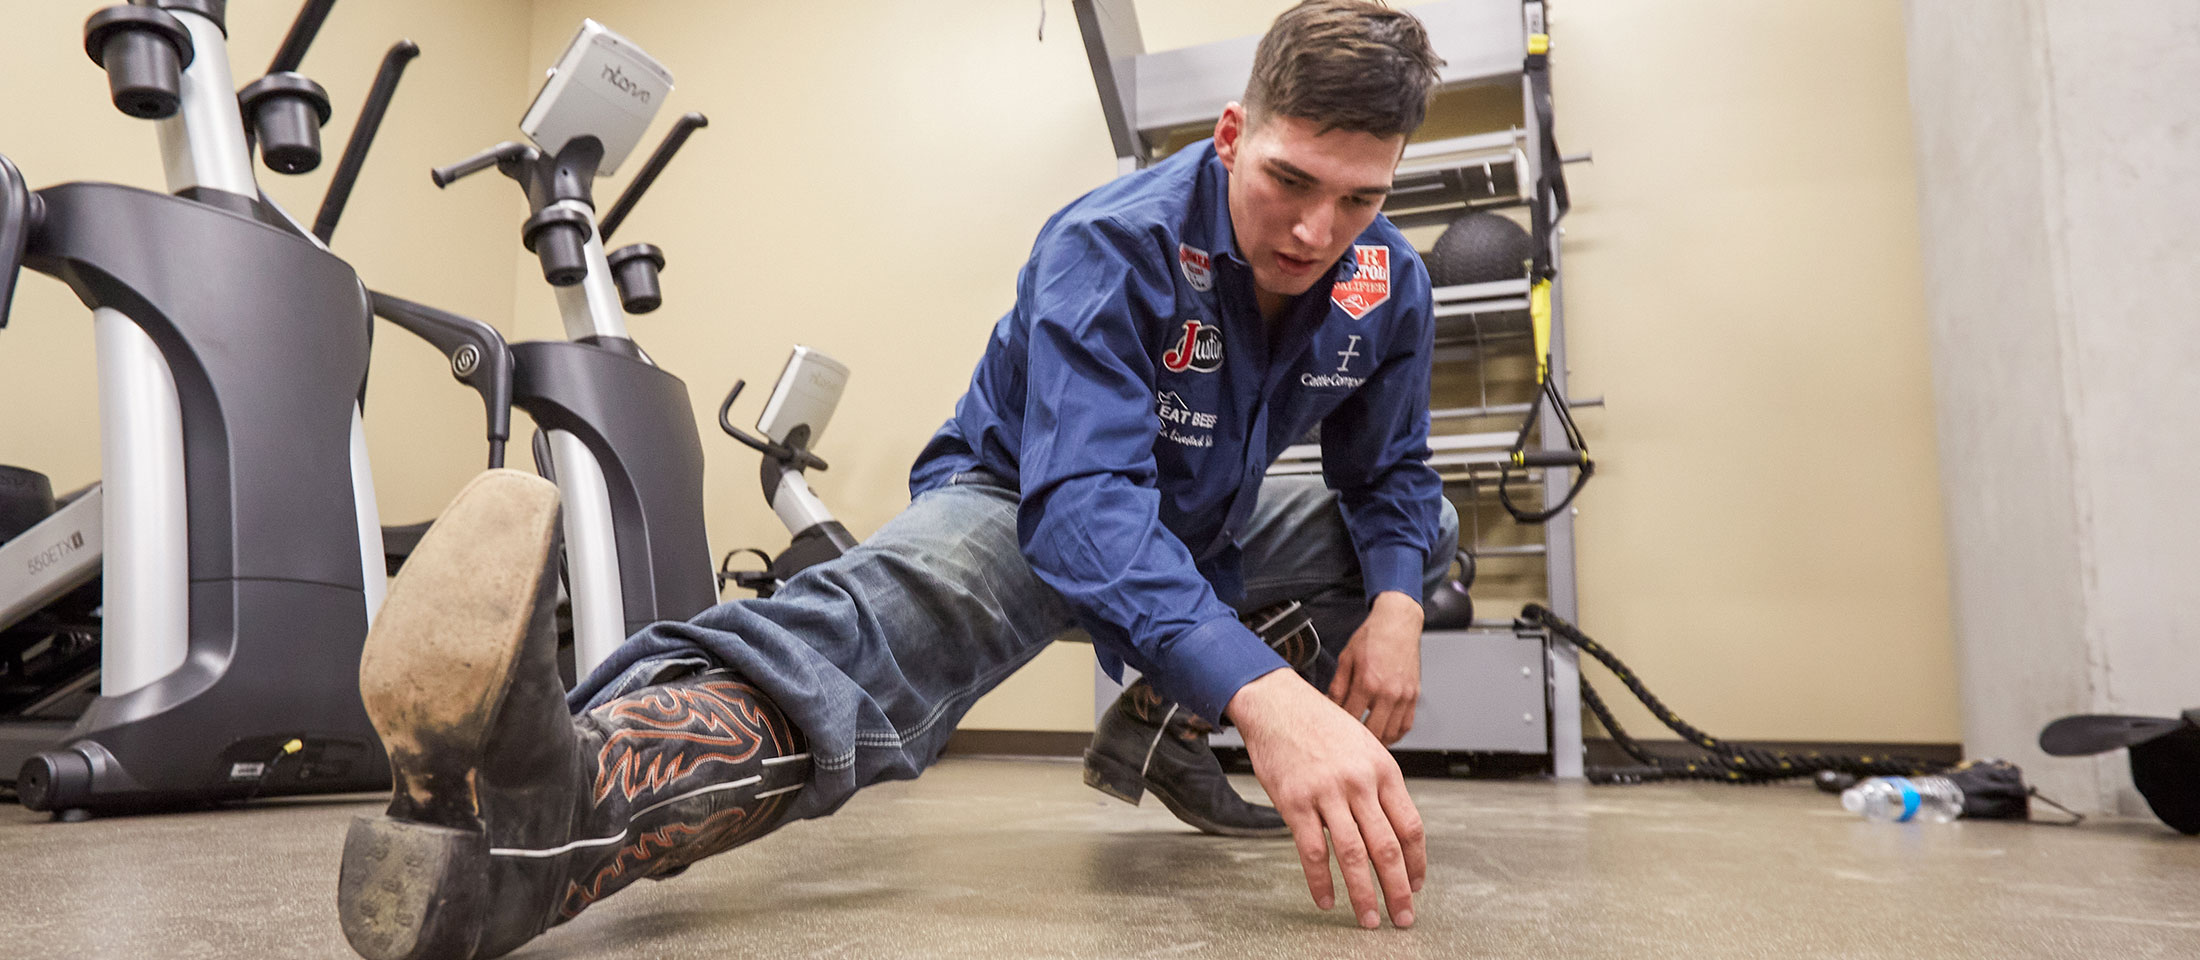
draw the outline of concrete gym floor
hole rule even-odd
[[[918,781],[872,788],[828,820],[797,824],[668,882],[636,885],[512,955],[519,958],[983,957],[1722,958],[2084,958],[2200,958],[2200,843],[2147,820],[2090,821],[2078,829],[2020,824],[1883,825],[1860,822],[1808,786],[1669,785],[1595,788],[1538,781],[1412,781],[1429,830],[1431,867],[1413,930],[1358,931],[1342,903],[1328,915],[1312,908],[1290,842],[1206,838],[1184,830],[1153,801],[1135,809],[1082,787],[1076,765],[1062,761],[950,759]],[[344,824],[379,805],[355,798],[266,803],[251,809],[55,824],[11,804],[0,818],[0,956],[33,958],[349,958],[333,913],[334,882]]]

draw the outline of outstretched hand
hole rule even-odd
[[[1376,596],[1369,613],[1338,658],[1338,666],[1328,690],[1328,696],[1354,718],[1365,718],[1367,728],[1385,745],[1395,744],[1412,729],[1420,687],[1420,642],[1425,619],[1422,605],[1402,592],[1387,591]]]
[[[1370,930],[1380,925],[1377,890],[1395,926],[1408,928],[1414,921],[1412,895],[1422,887],[1427,869],[1423,824],[1394,759],[1368,729],[1288,669],[1278,669],[1242,687],[1228,704],[1228,713],[1244,737],[1256,775],[1293,833],[1310,893],[1321,910],[1334,904],[1334,887],[1328,865],[1333,851],[1359,924]]]

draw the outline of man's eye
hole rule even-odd
[[[1361,195],[1354,195],[1346,198],[1347,204],[1355,208],[1363,209],[1377,205],[1373,198]]]

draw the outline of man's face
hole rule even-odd
[[[1389,191],[1405,137],[1378,137],[1361,131],[1323,130],[1314,122],[1275,114],[1248,130],[1243,106],[1232,102],[1217,123],[1215,141],[1218,155],[1229,172],[1228,203],[1239,253],[1251,267],[1263,313],[1271,313],[1285,301],[1309,290],[1337,261],[1354,239],[1371,224]]]

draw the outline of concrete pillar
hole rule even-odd
[[[1906,15],[1932,355],[1967,754],[2013,759],[2043,792],[2083,809],[2143,813],[2122,752],[2084,761],[2047,758],[2036,749],[2036,734],[2047,721],[2077,711],[2171,715],[2200,700],[2200,403],[2200,95],[2200,6],[2119,0],[1909,0]]]

